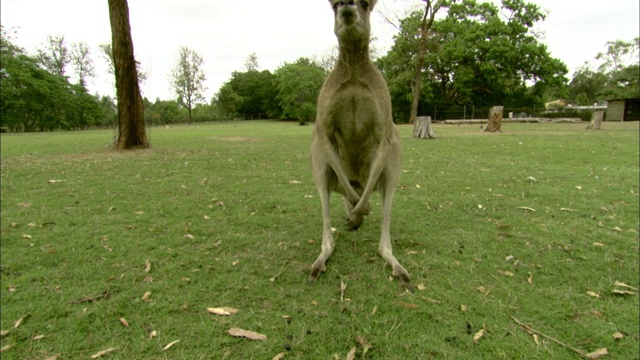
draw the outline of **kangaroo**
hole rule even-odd
[[[330,219],[330,196],[332,191],[342,194],[347,212],[346,226],[348,230],[357,230],[369,211],[369,197],[373,191],[378,190],[382,198],[382,219],[379,252],[393,270],[393,275],[400,278],[407,289],[414,291],[408,273],[393,255],[390,234],[392,200],[401,171],[401,150],[400,141],[392,118],[390,94],[383,77],[371,61],[369,53],[370,31],[370,14],[378,0],[328,0],[334,11],[334,31],[339,43],[339,56],[334,68],[325,81],[318,97],[317,112],[310,153],[312,172],[321,199],[323,220],[323,234],[321,252],[311,269],[310,282],[314,282],[326,268],[325,263],[335,248]]]

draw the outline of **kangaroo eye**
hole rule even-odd
[[[361,1],[361,3],[360,3],[362,7],[364,10],[368,10],[369,5],[367,1]]]

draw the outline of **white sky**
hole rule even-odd
[[[333,15],[327,0],[274,1],[262,0],[129,0],[130,16],[135,55],[150,78],[142,86],[143,95],[153,101],[158,97],[166,100],[174,98],[169,83],[169,75],[177,59],[179,46],[186,46],[197,52],[204,58],[208,89],[205,96],[209,99],[230,76],[233,71],[243,71],[243,65],[249,54],[257,53],[260,69],[273,71],[285,62],[292,62],[302,56],[321,56],[337,43],[333,34]],[[32,54],[45,42],[48,35],[63,35],[68,43],[85,41],[90,47],[98,75],[88,84],[90,91],[113,96],[114,90],[98,45],[111,42],[107,0],[1,0],[0,23],[8,30],[17,29],[15,42]],[[543,41],[548,47],[552,56],[561,60],[568,66],[571,75],[575,69],[605,50],[605,42],[619,39],[629,41],[640,35],[639,0],[527,0],[549,11],[546,21],[537,25],[537,29],[546,33]],[[374,13],[373,33],[379,40],[376,45],[384,55],[392,43],[393,29]],[[379,5],[390,9],[409,3],[423,3],[416,0],[379,0]]]

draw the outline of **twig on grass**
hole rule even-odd
[[[598,354],[594,353],[592,354],[588,354],[576,348],[566,344],[558,340],[535,329],[528,325],[523,323],[514,317],[510,315],[511,318],[519,325],[523,328],[523,330],[532,335],[536,334],[556,343],[557,344],[573,351],[579,355],[587,359],[593,359],[605,354]]]
[[[102,293],[94,297],[87,297],[77,300],[71,302],[71,304],[79,304],[83,303],[92,302],[102,299],[104,299],[108,298],[111,294],[110,290],[107,289]]]

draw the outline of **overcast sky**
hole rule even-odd
[[[186,46],[197,52],[204,58],[208,89],[205,97],[210,98],[231,75],[232,71],[242,71],[245,60],[252,52],[257,54],[261,70],[273,71],[285,62],[293,62],[301,56],[320,57],[336,44],[333,28],[333,15],[327,0],[274,1],[260,0],[225,1],[219,0],[129,0],[130,16],[135,55],[150,78],[142,86],[143,95],[153,101],[158,97],[165,100],[174,98],[169,83],[169,75],[176,62],[179,46]],[[88,85],[90,91],[113,96],[114,91],[111,77],[106,75],[106,64],[102,59],[98,45],[111,42],[107,0],[1,0],[0,22],[6,30],[17,30],[15,42],[32,54],[45,42],[48,35],[63,35],[67,42],[85,42],[90,46],[98,74]],[[535,28],[546,33],[542,41],[547,45],[552,56],[561,60],[569,67],[570,73],[587,61],[593,61],[598,52],[604,52],[606,41],[621,40],[629,41],[640,35],[639,0],[528,0],[548,11],[547,19]],[[379,15],[374,14],[373,35],[379,39],[376,45],[384,55],[392,43],[393,27],[383,22]],[[378,0],[382,7],[393,9],[401,5],[397,0]],[[403,3],[422,3],[418,0],[403,0]]]

